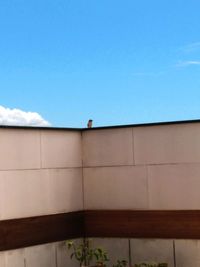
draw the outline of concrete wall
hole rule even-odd
[[[157,239],[137,239],[101,238],[93,239],[93,246],[101,246],[105,248],[108,252],[110,256],[110,262],[113,263],[120,259],[126,259],[132,267],[135,263],[148,262],[167,262],[169,267],[200,267],[200,240],[187,240]],[[108,265],[112,267],[112,264]]]
[[[196,123],[192,124],[165,125],[95,130],[80,132],[73,131],[11,129],[0,129],[0,148],[1,152],[0,159],[0,220],[58,213],[87,209],[156,209],[160,210],[200,209],[200,124]],[[116,258],[127,258],[133,263],[146,260],[165,261],[169,263],[169,267],[197,267],[200,263],[200,241],[186,240],[103,239],[93,239],[94,245],[102,245],[109,250],[113,262]],[[62,267],[66,266],[74,267],[78,265],[69,260],[63,242],[47,244],[0,253],[0,267]]]
[[[200,209],[200,123],[192,124],[163,125],[143,127],[105,129],[88,131],[83,132],[83,145],[84,209],[121,209],[170,210],[191,210]],[[161,261],[168,262],[169,267],[196,267],[200,266],[200,241],[190,240],[176,240],[112,239],[94,239],[95,243],[102,243],[110,251],[112,259],[128,257],[132,264],[137,262],[146,261]]]
[[[82,196],[82,171],[81,148],[81,136],[80,132],[45,130],[0,129],[0,220],[41,215],[53,214],[78,210],[83,209]]]
[[[70,252],[66,249],[65,242],[56,242],[54,243],[46,244],[42,245],[29,247],[27,248],[8,251],[4,252],[0,252],[0,266],[3,267],[79,267],[79,265],[74,261],[70,259]],[[79,242],[79,240],[76,241]]]
[[[82,210],[83,206],[82,177],[81,138],[81,133],[74,131],[64,131],[31,129],[5,129],[1,128],[0,133],[0,220],[28,217],[33,216],[53,214]],[[0,267],[41,267],[65,267],[65,253],[60,243],[44,245],[0,253]]]
[[[170,267],[199,267],[200,263],[200,240],[177,240],[167,239],[163,240],[157,239],[136,239],[102,238],[94,238],[92,241],[93,246],[99,246],[105,248],[109,254],[110,262],[107,266],[111,266],[119,259],[125,259],[133,266],[134,263],[147,262],[167,262]],[[20,249],[3,252],[0,252],[0,266],[3,267],[79,267],[78,263],[74,260],[70,260],[70,252],[67,250],[64,242],[52,243]],[[76,241],[80,243],[80,240]]]
[[[84,170],[83,174],[84,178],[84,209],[159,209],[163,210],[172,209],[200,209],[200,196],[199,192],[200,184],[200,123],[191,124],[160,125],[156,126],[107,129],[87,131],[83,132],[83,162]]]

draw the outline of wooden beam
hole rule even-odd
[[[129,210],[89,210],[87,211],[81,211],[66,213],[17,219],[6,220],[0,221],[0,251],[14,249],[36,245],[64,240],[73,238],[86,237],[113,237],[136,238],[163,238],[186,239],[200,239],[200,210],[154,211],[149,211],[145,210],[141,211]]]
[[[75,238],[83,236],[84,230],[84,218],[82,210],[81,212],[74,212],[59,214],[26,218],[8,220],[0,221],[0,251],[13,249],[25,247],[35,245],[52,242],[59,241],[72,238]]]
[[[85,221],[85,235],[89,237],[118,237],[141,238],[166,238],[189,239],[200,239],[200,211],[198,210],[156,211],[147,211],[119,210],[93,210],[89,211],[85,211],[84,219]]]

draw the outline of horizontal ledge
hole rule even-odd
[[[157,210],[87,210],[85,211],[78,211],[58,214],[16,219],[6,220],[0,221],[0,251],[20,248],[47,243],[55,242],[73,238],[88,237],[112,237],[135,238],[162,238],[185,239],[200,239],[200,210],[175,210],[171,211]]]
[[[90,211],[85,211],[84,217],[85,223],[85,235],[89,237],[118,237],[141,238],[165,238],[188,239],[200,239],[200,210],[178,210],[166,211],[152,210],[150,211],[144,210],[92,210]]]
[[[69,238],[73,238],[82,237],[84,230],[84,223],[83,212],[75,212],[56,214],[55,215],[37,216],[33,217],[16,219],[6,220],[0,221],[0,251],[14,249],[36,245],[53,242],[64,240]]]

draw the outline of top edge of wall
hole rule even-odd
[[[197,120],[191,120],[173,121],[156,122],[144,123],[131,124],[121,125],[101,126],[89,128],[77,128],[63,127],[59,127],[33,126],[24,126],[0,125],[0,129],[14,129],[41,130],[59,130],[64,131],[62,130],[69,131],[87,131],[105,129],[126,128],[133,127],[144,127],[153,126],[166,125],[183,124],[196,123],[200,123],[200,119],[195,119]]]
[[[0,129],[16,129],[33,130],[57,130],[64,131],[62,130],[69,131],[81,131],[81,128],[77,128],[63,127],[57,127],[41,126],[20,126],[4,125],[0,125]]]
[[[195,119],[197,120],[190,120],[174,121],[156,122],[145,123],[131,124],[122,125],[104,126],[99,127],[85,128],[80,129],[83,131],[99,130],[104,129],[126,128],[135,127],[142,127],[155,126],[166,125],[183,124],[196,123],[200,123],[200,119]]]

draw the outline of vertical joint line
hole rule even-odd
[[[85,210],[85,201],[84,186],[84,175],[83,166],[84,168],[83,163],[83,132],[81,132],[81,166],[82,164],[81,168],[82,182],[82,198],[83,206],[83,210]]]
[[[131,241],[132,240],[128,239],[128,245],[129,259],[129,266],[132,266],[132,262],[131,253]]]
[[[133,161],[133,165],[135,165],[135,155],[134,151],[135,147],[134,138],[134,130],[132,127],[132,151]]]
[[[148,165],[145,165],[146,171],[146,179],[147,193],[147,199],[148,203],[147,204],[149,209],[150,207],[150,197],[149,182],[149,169]]]
[[[26,258],[24,258],[24,267],[26,267]]]
[[[39,134],[40,132],[40,169],[42,169],[42,139],[41,141],[42,137],[42,130],[40,130]]]
[[[174,267],[176,267],[176,253],[175,244],[175,240],[173,240],[173,257],[174,263]]]
[[[55,266],[58,267],[58,258],[57,251],[58,245],[57,244],[59,243],[56,243],[55,246]]]

